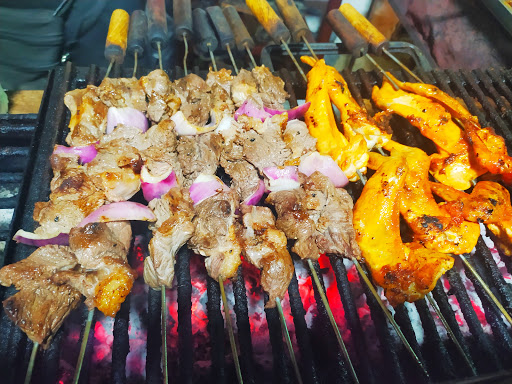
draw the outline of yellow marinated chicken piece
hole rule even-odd
[[[308,57],[301,57],[302,61],[312,66],[308,74],[308,84],[306,96],[306,101],[312,103],[305,115],[305,120],[311,135],[317,139],[317,149],[322,154],[331,156],[337,163],[350,181],[355,181],[359,178],[357,174],[358,169],[361,173],[366,173],[366,164],[368,160],[367,145],[363,136],[353,132],[344,136],[337,128],[328,92],[329,76],[331,72],[323,59],[316,61],[312,58]]]
[[[439,183],[430,183],[433,192],[447,202],[445,205],[446,209],[456,218],[475,222],[483,222],[496,237],[499,248],[508,256],[512,256],[512,208],[510,200],[510,193],[500,184],[490,181],[480,181],[476,185],[470,195]]]
[[[430,172],[439,181],[460,190],[470,189],[472,180],[486,172],[476,161],[469,151],[469,146],[460,128],[452,121],[451,116],[441,105],[425,97],[400,90],[395,90],[391,84],[385,79],[381,88],[374,86],[372,94],[372,98],[378,107],[384,110],[395,113],[407,119],[414,126],[418,128],[423,135],[433,141],[440,153],[431,155],[431,163]]]
[[[406,301],[412,302],[421,298],[433,289],[439,277],[453,266],[453,260],[450,256],[425,248],[417,242],[404,244],[401,239],[400,234],[399,196],[404,186],[408,169],[406,162],[402,160],[384,162],[366,184],[361,195],[354,208],[354,227],[356,231],[356,239],[362,251],[362,258],[370,269],[374,281],[385,289],[385,293],[391,304],[395,306]]]
[[[405,183],[399,199],[400,212],[414,234],[414,239],[422,244],[427,248],[444,253],[457,254],[470,253],[476,245],[480,234],[480,230],[477,224],[462,220],[453,220],[450,214],[436,203],[431,191],[428,178],[430,159],[428,155],[420,149],[406,146],[390,140],[384,147],[390,152],[389,158],[373,153],[369,154],[372,158],[368,165],[376,170],[383,162],[405,161],[408,167]]]

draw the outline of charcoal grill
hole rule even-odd
[[[479,375],[473,378],[451,340],[444,337],[425,300],[397,308],[394,316],[416,353],[427,367],[433,382],[505,382],[512,379],[512,333],[496,309],[469,272],[467,274],[481,304],[475,302],[475,296],[469,295],[460,272],[465,270],[458,264],[446,276],[447,293],[440,280],[432,294],[463,348],[470,355]],[[48,159],[55,143],[63,144],[70,115],[63,103],[64,94],[70,90],[101,82],[104,71],[95,66],[80,69],[69,63],[51,72],[39,115],[0,119],[2,184],[19,182],[25,168],[8,239],[17,229],[34,230],[32,215],[35,202],[47,199],[52,172]],[[374,298],[359,281],[350,264],[339,259],[322,257],[315,267],[330,283],[327,294],[340,323],[344,323],[345,339],[360,379],[363,383],[420,383],[426,381],[390,327]],[[203,332],[198,332],[195,314],[197,273],[203,260],[185,248],[178,253],[176,269],[176,287],[168,301],[174,312],[170,315],[172,341],[168,338],[170,382],[197,382],[226,383],[237,382],[225,331],[218,283],[206,276],[206,316]],[[81,383],[161,383],[160,293],[151,290],[146,291],[140,277],[132,292],[113,321],[112,336],[104,337],[106,323],[97,316],[93,329],[97,337],[90,337],[82,371]],[[295,335],[295,346],[304,383],[349,383],[350,378],[319,295],[309,279],[304,280],[300,274],[293,277],[288,292],[291,320]],[[293,383],[295,379],[282,337],[280,321],[276,309],[265,309],[269,343],[263,353],[271,361],[267,366],[258,360],[255,345],[253,303],[254,271],[244,263],[232,283],[237,334],[243,378],[246,383]],[[436,84],[443,90],[464,100],[471,113],[484,124],[493,126],[507,141],[509,152],[512,145],[510,104],[512,100],[512,70],[490,69],[474,71],[418,71],[425,82]],[[65,383],[71,380],[87,313],[83,305],[67,319],[48,350],[38,353],[32,383]],[[0,372],[4,383],[22,383],[33,345],[2,311],[0,317]],[[512,291],[486,245],[480,240],[471,261],[509,312],[512,311]],[[381,74],[360,71],[343,73],[351,92],[361,105],[369,98],[373,84],[381,84]],[[134,224],[135,241],[128,260],[140,272],[149,234],[146,225]],[[395,118],[393,125],[399,141],[429,149],[429,143],[401,118]],[[305,95],[305,85],[294,72],[283,67],[274,69],[286,82],[292,106]],[[28,256],[34,249],[8,240],[2,265],[18,261]],[[145,359],[136,362],[132,355],[134,349],[133,330],[137,325],[144,331],[140,338]],[[310,307],[305,308],[304,285],[313,295],[317,305],[312,317]],[[105,339],[111,351],[111,361],[100,360],[97,355],[105,352]],[[419,325],[424,329],[424,343],[416,342],[415,329]],[[111,76],[130,76],[132,71],[115,67]],[[463,318],[453,311],[448,298],[457,299]],[[360,193],[362,185],[350,184],[349,191],[356,198]],[[0,199],[1,207],[14,207],[14,198]],[[1,288],[0,294],[3,300],[14,292],[13,288]],[[183,71],[177,67],[171,71],[171,78],[183,77]],[[130,366],[142,361],[143,367],[134,374]],[[504,258],[506,269],[512,273],[512,261]],[[420,319],[410,320],[409,311],[417,312]],[[466,325],[470,332],[464,332],[460,324]],[[363,316],[364,310],[370,314],[371,320]],[[296,268],[301,262],[295,257]],[[396,76],[406,79],[405,73]]]

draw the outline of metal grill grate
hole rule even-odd
[[[33,117],[2,120],[2,140],[18,145],[23,139],[24,147],[17,152],[1,146],[2,182],[20,182],[22,169],[28,164],[19,194],[19,203],[11,228],[33,230],[32,214],[34,203],[47,198],[52,174],[48,159],[55,143],[63,143],[69,115],[62,101],[66,91],[89,84],[98,84],[102,77],[97,67],[77,68],[69,63],[52,73],[37,123]],[[355,293],[365,289],[341,259],[329,258],[330,264],[316,264],[317,272],[325,275],[332,269],[346,322],[350,334],[348,343],[360,380],[365,383],[389,382],[400,383],[420,382],[424,379],[388,324],[377,303],[368,291],[366,303],[356,302]],[[510,330],[470,273],[466,271],[481,302],[491,333],[485,331],[459,273],[454,268],[445,275],[450,287],[447,295],[440,281],[432,294],[462,346],[470,355],[480,375],[479,379],[512,377],[512,340]],[[202,370],[195,365],[197,354],[193,344],[197,342],[193,327],[191,266],[196,256],[186,249],[181,249],[176,263],[177,299],[177,350],[169,364],[170,381],[179,383],[194,382],[230,383],[236,380],[225,333],[218,282],[207,278],[208,343],[210,348],[211,364]],[[421,73],[423,79],[464,100],[471,113],[505,137],[510,151],[512,142],[510,103],[512,99],[512,71],[491,69],[484,71],[437,71]],[[343,383],[350,379],[323,306],[316,289],[317,314],[309,327],[300,289],[301,284],[294,275],[288,291],[302,377],[306,383]],[[276,309],[265,310],[269,330],[271,370],[264,369],[256,362],[246,286],[247,272],[242,265],[232,285],[242,374],[246,383],[270,382],[291,383],[295,380],[282,338],[280,321]],[[471,375],[452,342],[441,335],[425,299],[414,304],[420,320],[412,320],[405,305],[396,309],[395,318],[417,354],[425,363],[434,382],[460,380]],[[80,382],[141,382],[126,375],[130,342],[131,311],[139,299],[131,294],[123,305],[113,324],[112,363],[107,372],[92,359],[94,340],[90,340]],[[78,345],[71,346],[65,342],[71,332],[85,322],[87,311],[83,307],[71,315],[57,335],[49,349],[38,355],[33,383],[56,383],[62,376],[61,358],[63,354],[78,355]],[[22,382],[31,348],[26,338],[2,313],[0,317],[0,370],[6,383]],[[147,331],[145,369],[146,383],[160,383],[162,379],[160,364],[160,293],[149,290],[142,299],[146,301],[143,325]],[[512,291],[484,243],[480,240],[471,261],[508,310],[512,312]],[[344,76],[354,97],[362,106],[369,97],[372,87],[381,81],[379,74],[360,71],[353,73],[344,71]],[[408,144],[428,147],[428,143],[403,121],[395,121],[402,130],[399,139]],[[301,84],[291,73],[284,69],[278,72],[286,81],[292,105],[305,94],[305,89],[291,84]],[[29,255],[33,249],[10,241],[6,247],[5,264],[17,261]],[[455,296],[471,335],[465,337],[449,301]],[[360,313],[363,304],[370,311],[371,329],[363,322]],[[424,329],[424,343],[417,343],[414,328],[418,324]],[[356,198],[361,192],[361,184],[352,184],[348,190]],[[133,232],[148,236],[145,226],[136,225]],[[2,299],[14,293],[12,288],[1,288]],[[375,360],[368,351],[376,346],[379,357]],[[507,259],[504,265],[512,273],[512,262]],[[134,248],[129,260],[133,263],[137,252]],[[123,75],[117,67],[112,76]],[[175,76],[182,76],[179,68],[174,71]],[[27,149],[31,135],[33,139],[31,149]],[[18,158],[11,153],[23,153]],[[368,334],[375,334],[375,339],[370,339]]]

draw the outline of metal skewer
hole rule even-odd
[[[238,352],[234,335],[227,298],[224,287],[224,280],[219,276],[219,282],[223,304],[223,308],[225,316],[226,326],[228,330],[229,339],[236,372],[238,383],[242,384],[243,380],[238,356]]]
[[[323,303],[326,310],[331,324],[336,336],[338,343],[348,365],[350,373],[355,383],[360,383],[356,373],[347,350],[336,322],[333,315],[329,304],[323,288],[321,284],[318,276],[311,260],[308,258],[307,262],[320,295]]]
[[[39,345],[39,343],[35,342],[34,341],[29,363],[27,369],[26,375],[24,380],[24,384],[29,384],[31,380],[32,375],[36,357]]]
[[[188,55],[188,43],[186,33],[183,33],[184,51],[183,64],[185,77],[186,76],[188,75],[187,61]]]
[[[89,337],[89,335],[94,315],[95,309],[89,310],[87,319],[81,345],[79,356],[77,363],[73,380],[73,384],[78,384],[80,377],[81,370]]]
[[[130,18],[130,23],[128,33],[127,49],[128,53],[133,53],[134,57],[134,65],[133,70],[132,77],[136,77],[138,66],[139,54],[142,58],[145,48],[145,44],[147,32],[147,20],[146,16],[144,12],[140,10],[135,10],[132,14]]]
[[[165,285],[161,285],[161,326],[162,348],[162,368],[163,372],[164,382],[166,384],[168,383],[168,370],[167,347],[167,317],[166,294],[166,289]]]

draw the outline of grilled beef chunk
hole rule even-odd
[[[240,107],[251,95],[257,94],[258,90],[258,85],[256,81],[251,72],[244,69],[241,69],[238,75],[233,78],[231,89],[231,97],[236,107]],[[258,101],[258,96],[254,97]]]
[[[288,96],[288,94],[284,89],[284,81],[279,77],[273,75],[267,67],[263,66],[253,67],[252,74],[256,81],[257,82],[259,95],[264,105],[273,108],[280,109]]]
[[[243,214],[243,228],[240,235],[243,251],[249,262],[258,268],[262,269],[261,276],[261,284],[264,290],[268,293],[269,297],[266,307],[275,307],[275,300],[284,296],[288,288],[294,270],[294,266],[290,255],[287,249],[287,239],[285,234],[276,228],[274,216],[269,208],[256,206],[247,206],[243,205],[241,209]]]
[[[87,175],[84,167],[79,166],[77,156],[59,155],[53,154],[50,159],[54,174],[53,178],[50,185],[51,189],[50,198],[48,202],[37,202],[34,209],[33,218],[41,225],[35,231],[37,234],[50,236],[69,232],[71,228],[79,224],[85,217],[105,203],[105,195],[102,190],[97,188],[92,178]]]
[[[275,206],[278,216],[277,227],[283,231],[289,239],[296,240],[292,250],[302,258],[317,260],[320,253],[325,253],[351,257],[360,257],[360,250],[355,240],[355,234],[352,223],[352,215],[353,201],[343,188],[335,188],[331,181],[319,172],[315,172],[310,176],[302,180],[301,187],[287,191],[273,192],[268,196],[267,201]]]
[[[91,310],[95,307],[108,316],[115,316],[125,298],[129,294],[137,273],[131,269],[127,261],[127,255],[131,241],[131,227],[129,222],[112,222],[110,223],[91,223],[79,228],[73,228],[70,233],[70,248],[75,254],[83,270],[75,271],[64,271],[56,273],[53,277],[53,281],[59,284],[66,283],[80,291],[86,298],[86,304]]]
[[[218,71],[209,71],[208,76],[207,74],[206,84],[211,88],[216,85],[220,86],[227,94],[229,98],[231,90],[232,83],[234,78],[231,74],[232,71],[222,68]]]
[[[178,158],[185,181],[183,186],[190,186],[200,173],[214,175],[218,167],[222,138],[218,135],[214,133],[206,133],[196,136],[181,136],[178,141],[177,150],[178,154]]]
[[[66,142],[71,146],[83,146],[95,143],[102,137],[106,128],[108,107],[100,100],[97,87],[89,86],[85,89],[77,89],[66,93],[64,100],[65,104],[71,112],[71,117],[69,125],[70,132],[66,138]]]
[[[149,244],[149,255],[144,262],[144,279],[147,284],[155,289],[160,289],[162,285],[171,288],[174,275],[175,256],[178,251],[190,238],[194,231],[194,226],[191,221],[194,215],[193,204],[186,189],[182,188],[171,188],[162,198],[153,200],[148,204],[157,218],[153,232],[153,236]]]
[[[195,74],[189,74],[189,75],[173,82],[173,90],[180,99],[181,103],[180,111],[182,111],[186,119],[191,123],[199,126],[203,126],[209,121],[212,104],[210,89],[205,81]]]
[[[236,234],[236,228],[237,224],[235,212],[237,208],[237,200],[235,194],[231,191],[223,191],[215,195],[202,201],[194,207],[195,215],[193,222],[195,228],[194,233],[189,242],[190,247],[196,252],[206,257],[205,264],[209,275],[216,280],[220,277],[225,280],[234,276],[241,261],[240,257],[241,251],[240,243]]]
[[[74,254],[65,246],[48,245],[38,249],[27,258],[16,263],[5,266],[0,271],[0,283],[5,286],[14,285],[20,291],[3,301],[4,310],[10,319],[25,332],[30,339],[46,348],[68,314],[79,305],[81,298],[80,293],[69,285],[55,285],[51,280],[52,275],[58,271],[73,269],[77,264],[77,260]]]
[[[231,178],[231,187],[238,197],[238,201],[243,202],[254,193],[257,191],[260,181],[256,168],[251,164],[245,160],[235,161],[229,161],[221,157],[221,161],[220,163],[224,170]]]
[[[291,120],[287,122],[286,127],[283,134],[283,139],[287,147],[292,151],[291,159],[297,159],[306,154],[311,152],[316,151],[316,144],[317,140],[313,137],[310,134],[306,124],[302,121],[298,120]]]
[[[113,78],[105,77],[97,90],[99,97],[108,107],[115,107],[119,108],[128,107],[136,109],[140,111],[146,111],[147,107],[145,92],[138,79],[134,78]]]
[[[162,120],[167,119],[175,113],[176,113],[180,106],[180,100],[172,91],[172,84],[164,71],[157,69],[147,75],[140,78],[139,82],[144,90],[148,101],[147,112],[148,118],[157,123]]]

